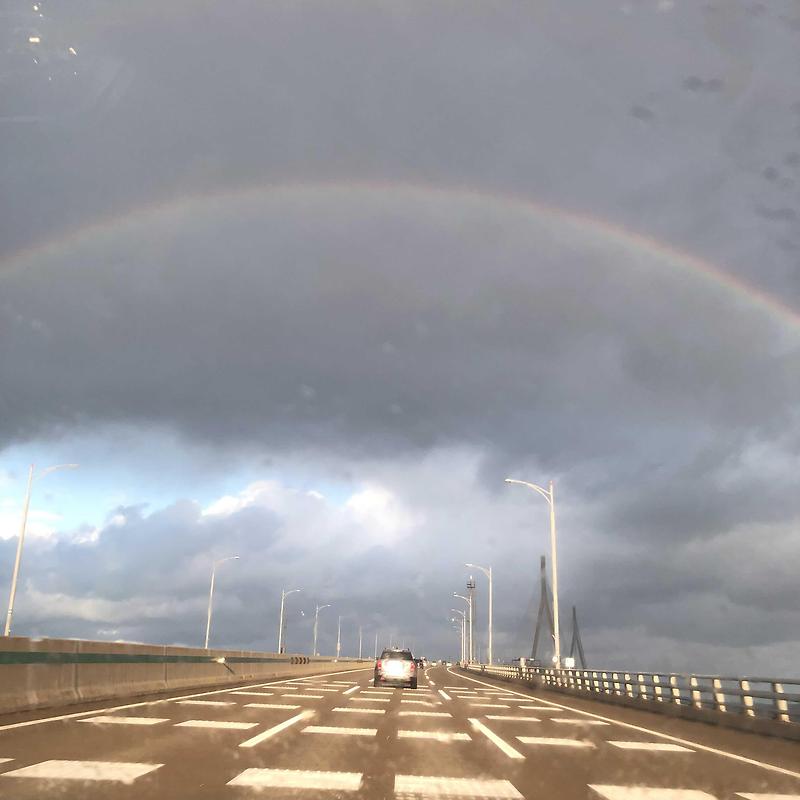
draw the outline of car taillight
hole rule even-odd
[[[410,662],[410,671],[413,672],[415,671],[416,666],[414,662],[412,662],[414,661]]]
[[[376,668],[379,669],[381,669],[382,663],[380,659],[378,659],[376,664]]]

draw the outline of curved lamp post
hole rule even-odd
[[[208,649],[212,614],[213,595],[215,582],[215,574],[217,566],[227,561],[240,559],[238,555],[234,555],[213,562],[210,586],[208,607],[207,616],[207,625],[205,639],[204,649]]]
[[[285,646],[284,639],[284,614],[285,598],[291,594],[302,591],[302,589],[282,590],[281,595],[280,615],[279,622],[278,653],[283,654]]]
[[[64,469],[76,469],[79,464],[64,464],[51,466],[44,469],[39,475],[35,475],[35,464],[30,464],[26,495],[24,503],[22,521],[13,570],[10,593],[4,632],[4,636],[10,636],[11,626],[16,592],[26,529],[33,482],[53,472]]]
[[[464,565],[482,571],[488,579],[488,592],[489,596],[488,605],[488,662],[490,666],[493,662],[493,594],[492,571],[492,567],[485,567],[475,564],[468,563]]]

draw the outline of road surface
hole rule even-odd
[[[544,692],[536,693],[436,666],[428,669],[417,690],[372,688],[371,668],[114,705],[21,715],[0,720],[0,798],[79,798],[89,800],[208,798],[318,798],[455,800],[462,798],[549,800],[800,800],[800,744]]]

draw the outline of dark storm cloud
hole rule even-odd
[[[540,543],[533,544],[531,499],[501,492],[509,471],[538,480],[557,476],[564,529],[564,591],[581,608],[596,654],[670,653],[676,642],[709,642],[731,664],[729,647],[784,642],[793,547],[787,531],[800,512],[796,491],[798,332],[666,257],[612,241],[597,227],[574,225],[499,201],[403,188],[397,182],[466,186],[584,210],[711,259],[795,303],[798,236],[796,55],[800,39],[778,6],[753,17],[746,8],[593,1],[575,18],[560,4],[386,4],[250,3],[210,5],[77,3],[50,9],[41,25],[45,47],[76,43],[76,77],[54,49],[38,51],[53,80],[31,68],[28,45],[3,66],[1,245],[3,251],[58,238],[60,231],[169,199],[208,194],[207,200],[165,206],[0,266],[0,447],[124,428],[177,432],[187,447],[244,450],[281,465],[294,456],[346,472],[357,485],[367,474],[402,498],[401,533],[366,545],[361,539],[380,522],[265,502],[214,518],[186,499],[159,510],[135,506],[114,510],[95,542],[64,533],[26,562],[31,582],[20,621],[29,631],[191,642],[202,619],[209,560],[234,548],[253,555],[237,569],[237,591],[220,593],[220,617],[232,643],[268,646],[260,613],[275,616],[275,587],[293,577],[352,616],[368,606],[377,626],[393,625],[392,608],[409,597],[427,643],[450,635],[441,587],[463,582],[460,560],[491,560],[499,572],[498,641],[507,654],[523,653]],[[342,185],[235,195],[233,187],[326,180]],[[766,534],[782,544],[762,558],[729,560],[726,548],[752,551]],[[318,529],[339,546],[311,547],[305,537]],[[442,497],[441,474],[463,478]]]

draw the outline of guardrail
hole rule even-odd
[[[0,637],[0,713],[4,713],[178,690],[223,686],[235,683],[358,668],[360,661],[348,658],[336,659],[295,654],[262,653],[251,651],[213,650],[155,645],[77,640],[33,639],[23,637]]]
[[[716,675],[691,675],[668,673],[546,668],[514,665],[481,665],[465,665],[465,669],[508,680],[519,680],[557,691],[590,695],[594,699],[646,707],[650,710],[661,711],[691,718],[717,722],[735,727],[800,739],[800,679],[785,679],[770,677],[728,677]]]

